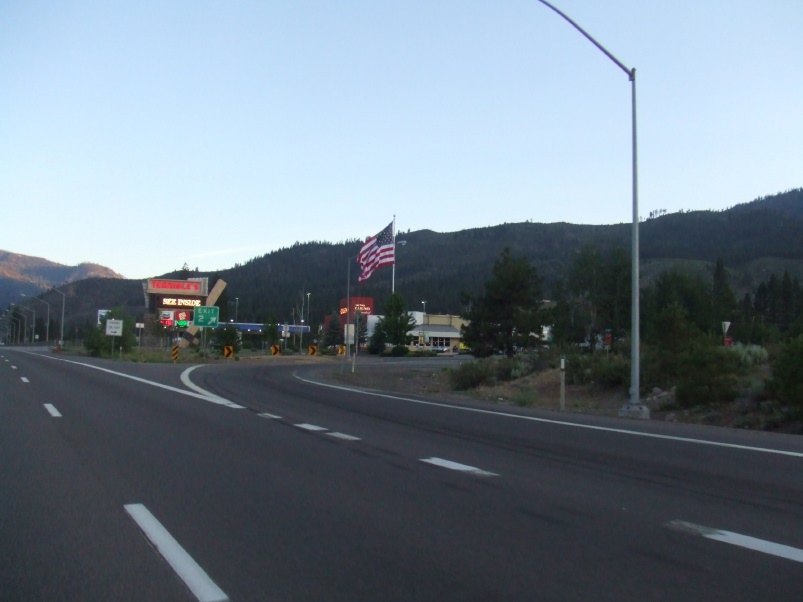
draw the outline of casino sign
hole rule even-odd
[[[166,327],[186,328],[193,319],[193,308],[202,306],[208,294],[208,278],[194,278],[186,280],[151,279],[142,283],[149,313],[156,314],[161,324]]]

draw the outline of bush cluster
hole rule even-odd
[[[566,368],[567,382],[580,385],[594,384],[603,387],[612,388],[629,385],[630,376],[630,365],[629,358],[619,354],[603,353],[583,353],[570,353],[566,358]]]
[[[456,368],[450,371],[450,384],[454,390],[467,390],[481,386],[491,386],[499,382],[506,382],[526,376],[545,368],[547,364],[536,355],[528,354],[522,354],[512,357],[492,358],[485,358],[467,362],[463,362]]]
[[[803,334],[795,339],[781,346],[773,363],[773,375],[768,384],[769,392],[780,401],[788,405],[796,415],[803,415],[803,379],[801,379],[801,370],[803,370]]]

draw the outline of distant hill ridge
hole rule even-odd
[[[405,299],[410,310],[421,310],[423,300],[429,313],[461,313],[460,291],[480,292],[500,251],[507,246],[533,263],[544,281],[544,293],[547,297],[562,280],[573,255],[586,244],[594,244],[604,251],[617,246],[630,252],[631,224],[596,225],[550,224],[524,222],[439,233],[428,230],[398,232],[406,244],[397,248],[395,288]],[[734,206],[722,211],[684,211],[652,217],[640,222],[640,256],[642,285],[667,268],[682,269],[709,277],[718,258],[725,262],[735,292],[749,291],[772,274],[789,270],[792,276],[803,279],[803,187]],[[348,261],[359,251],[359,240],[340,243],[308,242],[273,251],[221,272],[171,272],[166,277],[210,276],[223,278],[228,284],[221,302],[221,318],[233,317],[236,296],[240,321],[264,322],[273,317],[283,322],[298,317],[302,302],[310,292],[308,309],[313,324],[339,308],[340,299],[346,297]],[[141,281],[125,280],[107,268],[93,264],[70,267],[0,251],[0,303],[8,305],[2,293],[9,281],[28,284],[33,294],[68,281],[75,305],[73,315],[91,317],[96,309],[122,307],[137,317],[144,311]],[[378,313],[390,293],[394,271],[389,268],[378,270],[367,282],[356,285],[357,265],[351,265],[351,295],[375,297]]]
[[[18,254],[6,251],[0,249],[0,307],[5,308],[10,303],[14,302],[22,295],[37,295],[51,287],[93,278],[123,279],[123,277],[109,268],[95,263],[86,262],[73,266],[64,265],[42,258]]]
[[[43,258],[28,256],[0,250],[0,277],[49,286],[94,277],[123,279],[123,276],[104,266],[94,263],[86,262],[73,266],[67,266]]]

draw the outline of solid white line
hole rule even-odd
[[[185,370],[180,376],[181,381],[190,389],[204,396],[211,402],[233,408],[243,408],[244,406],[239,405],[219,396],[209,392],[192,382],[189,377],[190,373],[202,365],[195,365]]]
[[[125,509],[142,530],[146,536],[189,588],[200,602],[223,602],[229,600],[228,596],[215,584],[207,574],[169,533],[144,505],[138,503],[125,505]]]
[[[441,467],[445,468],[469,473],[478,476],[499,476],[498,474],[486,471],[470,466],[439,458],[433,457],[434,458],[421,459],[421,461]]]
[[[342,433],[338,432],[330,432],[325,434],[326,435],[344,440],[351,441],[357,441],[361,440],[360,438]]]
[[[325,431],[329,429],[326,429],[326,428],[306,423],[302,423],[293,425],[299,428],[311,431]]]
[[[21,381],[25,383],[29,383],[30,382],[28,378],[26,377],[21,377]]]
[[[267,413],[260,413],[256,415],[267,419],[281,419],[281,416],[279,416]]]
[[[337,385],[310,380],[294,373],[295,378],[305,383],[365,395],[461,411],[492,415],[555,425],[651,438],[749,451],[775,454],[803,458],[803,452],[798,452],[719,442],[693,438],[649,433],[621,428],[616,428],[582,424],[566,421],[535,417],[483,409],[415,399],[407,397]]]
[[[768,541],[728,531],[719,530],[679,520],[675,520],[667,524],[671,528],[684,531],[718,541],[791,560],[803,563],[803,550],[789,546]]]
[[[62,416],[58,410],[57,410],[53,404],[46,403],[44,406],[51,415],[53,417],[62,417]]]
[[[217,396],[212,397],[202,394],[159,383],[135,376],[94,365],[67,359],[54,357],[47,355],[41,355],[41,357],[78,365],[97,370],[163,389],[183,395],[226,406],[231,408],[244,409],[244,407]]]

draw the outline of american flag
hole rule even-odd
[[[395,248],[393,232],[393,221],[388,226],[375,236],[368,238],[361,248],[357,258],[362,270],[357,282],[362,282],[368,279],[376,269],[385,266],[393,265],[395,262]]]

